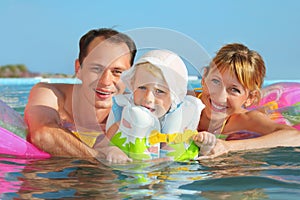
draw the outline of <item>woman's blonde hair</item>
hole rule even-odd
[[[216,68],[222,73],[227,70],[233,75],[235,75],[239,81],[246,89],[250,90],[250,95],[252,91],[258,91],[256,102],[260,100],[260,90],[262,86],[266,71],[265,65],[263,59],[260,54],[255,51],[251,50],[247,47],[245,45],[236,43],[231,43],[233,44],[228,44],[222,47],[217,53],[208,67],[206,72],[204,75],[205,77],[209,70]]]

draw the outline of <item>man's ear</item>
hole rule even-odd
[[[77,60],[76,58],[75,63],[75,75],[79,80],[80,78],[81,74],[80,76],[81,72],[80,74],[81,68],[81,66],[78,58]]]

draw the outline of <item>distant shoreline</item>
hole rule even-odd
[[[0,66],[0,78],[34,78],[38,77],[47,78],[72,78],[75,76],[73,75],[66,74],[60,73],[38,73],[29,71],[25,65],[23,64],[13,64],[15,65],[10,64],[8,65]]]

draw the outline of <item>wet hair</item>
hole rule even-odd
[[[101,28],[99,29],[95,29],[91,30],[81,37],[80,41],[79,42],[79,62],[81,65],[88,52],[88,47],[91,42],[96,38],[98,37],[102,37],[105,39],[109,39],[109,42],[118,44],[123,43],[125,43],[129,49],[131,54],[131,57],[130,64],[133,65],[134,60],[137,50],[136,51],[136,46],[133,40],[128,36],[113,29],[107,28]]]
[[[204,76],[208,73],[208,71],[216,67],[221,73],[227,70],[233,75],[235,75],[241,84],[247,89],[251,91],[260,91],[263,83],[266,71],[265,65],[263,59],[260,54],[253,50],[251,50],[243,44],[235,43],[231,43],[233,44],[228,44],[222,47],[217,53],[210,64],[207,68],[207,72]],[[261,99],[258,95],[257,100]]]

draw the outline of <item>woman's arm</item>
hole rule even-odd
[[[254,132],[258,133],[262,135],[266,135],[281,130],[294,130],[294,128],[290,126],[284,124],[280,124],[270,119],[270,117],[263,113],[255,110],[256,111],[247,111],[249,112],[235,114],[230,117],[223,132],[225,134],[229,132],[233,132],[243,130]]]
[[[283,147],[296,147],[300,146],[300,131],[292,128],[293,129],[287,130],[281,130],[259,137],[251,139],[226,141],[218,139],[216,144],[215,146],[209,155],[205,156],[200,156],[199,159],[212,158],[231,152],[247,150],[256,149],[268,148]]]

